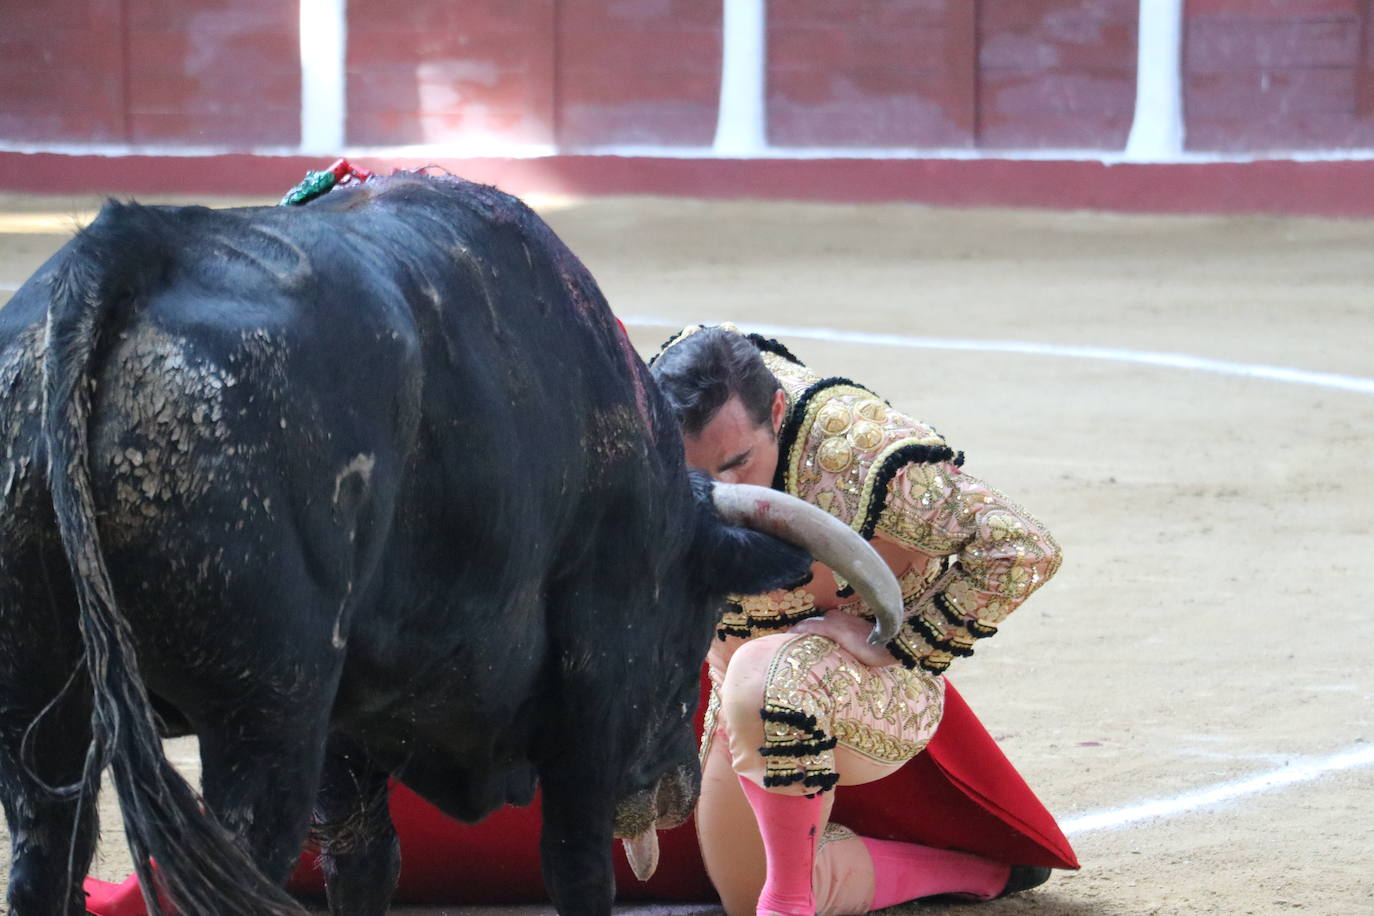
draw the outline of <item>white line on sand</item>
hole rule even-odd
[[[910,349],[998,352],[1128,362],[1257,378],[1374,394],[1374,379],[1258,364],[1229,362],[1184,354],[1087,346],[1068,346],[1019,341],[916,337],[893,334],[849,331],[838,329],[748,323],[743,329],[768,335]],[[621,316],[626,325],[677,328],[680,323],[658,316]]]
[[[1374,746],[1365,746],[1331,755],[1292,763],[1245,779],[1219,784],[1166,799],[1152,800],[1121,808],[1084,814],[1062,821],[1060,825],[1066,834],[1071,835],[1097,830],[1114,828],[1141,821],[1157,819],[1210,807],[1241,797],[1310,781],[1339,771],[1374,765]]]

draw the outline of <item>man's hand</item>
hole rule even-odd
[[[868,638],[873,626],[871,622],[839,610],[831,610],[821,617],[808,618],[792,627],[791,633],[813,633],[830,638],[860,662],[870,667],[881,667],[894,664],[898,661],[884,646],[868,644]]]

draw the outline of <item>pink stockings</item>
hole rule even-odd
[[[813,895],[813,872],[816,848],[822,826],[822,798],[818,795],[782,795],[769,792],[741,775],[739,781],[754,813],[764,844],[767,876],[756,906],[758,915],[773,914],[777,916],[810,916],[816,912]]]
[[[944,681],[895,669],[867,669],[823,637],[782,634],[757,638],[740,646],[727,661],[719,645],[711,657],[717,707],[708,717],[702,786],[696,821],[703,860],[728,916],[756,913],[795,916],[856,914],[923,896],[957,892],[984,899],[997,895],[1006,884],[1009,867],[980,857],[910,844],[866,839],[828,821],[836,791],[819,791],[837,780],[840,788],[884,778],[922,749],[939,720]],[[882,734],[881,754],[866,746],[852,745],[847,736]],[[785,722],[764,722],[763,708],[793,710]],[[893,707],[905,713],[896,719],[882,714]]]
[[[879,909],[921,897],[952,893],[965,894],[980,899],[992,899],[1004,888],[1010,873],[1009,866],[979,856],[907,843],[860,838],[873,863],[874,887],[869,909]]]
[[[994,898],[1007,883],[1009,866],[979,856],[913,844],[856,837],[828,844],[828,859],[837,860],[866,856],[869,861],[869,870],[856,861],[842,870],[851,876],[871,876],[871,890],[849,887],[851,900],[856,889],[868,902],[860,911],[879,909],[927,896],[956,893],[980,899]],[[767,876],[756,905],[757,916],[810,916],[818,911],[813,890],[816,877],[816,849],[823,825],[820,817],[828,808],[821,796],[782,795],[765,790],[743,776],[738,779],[755,817],[763,841]],[[827,873],[834,873],[838,861],[827,862]]]

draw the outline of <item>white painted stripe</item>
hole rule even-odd
[[[1123,808],[1081,815],[1061,822],[1060,827],[1069,835],[1119,827],[1142,821],[1162,818],[1215,806],[1234,799],[1314,780],[1339,771],[1374,765],[1374,747],[1364,747],[1324,757],[1290,764],[1252,777],[1191,792],[1168,799],[1153,800]]]
[[[1185,369],[1345,390],[1374,395],[1374,378],[1369,378],[1257,364],[1229,362],[1185,354],[1085,346],[1068,346],[1019,341],[916,337],[892,334],[850,331],[830,328],[815,328],[749,323],[740,327],[769,336],[822,340],[831,342],[913,349],[995,352],[1127,362],[1171,368]],[[670,328],[682,327],[680,322],[653,316],[620,316],[626,324]]]
[[[301,136],[299,153],[337,156],[343,154],[345,141],[346,43],[346,0],[301,0],[299,8],[299,46],[301,73]]]
[[[1137,91],[1132,125],[1125,152],[1126,159],[1145,162],[1167,162],[1176,160],[1183,153],[1184,127],[1181,67],[1183,0],[1140,0],[1138,33]]]
[[[767,48],[765,0],[725,0],[723,10],[723,51],[717,127],[711,154],[715,156],[736,157],[759,156],[767,149],[766,128],[765,82]]]

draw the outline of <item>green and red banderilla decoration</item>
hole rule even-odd
[[[340,158],[324,171],[308,171],[304,179],[290,190],[278,204],[281,206],[301,205],[321,196],[336,187],[363,182],[373,177],[373,173],[369,170],[353,166],[345,158]]]

